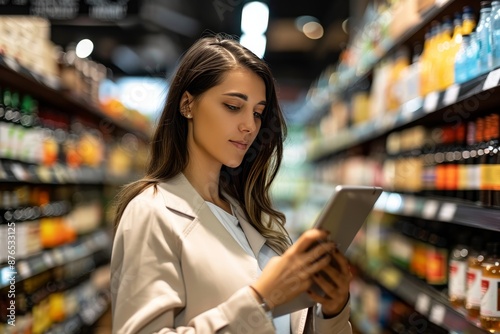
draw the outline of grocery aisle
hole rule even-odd
[[[328,196],[336,184],[377,185],[386,190],[348,251],[355,275],[351,288],[354,324],[364,333],[494,333],[500,332],[499,280],[500,202],[499,107],[498,88],[500,72],[500,1],[394,1],[369,4],[361,25],[337,65],[324,71],[319,81],[311,86],[309,102],[303,110],[313,110],[306,119],[311,128],[306,152],[315,177],[308,190],[311,197]]]
[[[352,1],[357,14],[350,18],[349,40],[338,61],[331,64],[311,83],[308,93],[295,102],[301,107],[289,117],[290,131],[284,165],[274,188],[275,203],[285,212],[292,237],[298,235],[312,223],[337,184],[383,186],[384,192],[348,251],[353,277],[351,285],[351,320],[355,333],[379,334],[398,333],[500,333],[500,2],[461,0],[394,0],[390,1]],[[100,101],[99,89],[105,86],[113,70],[90,58],[77,58],[74,45],[56,45],[50,38],[50,20],[38,17],[0,16],[0,241],[0,333],[111,333],[109,263],[113,233],[112,199],[122,185],[141,177],[147,156],[147,144],[155,121],[116,99]]]

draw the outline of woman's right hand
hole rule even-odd
[[[313,282],[312,276],[330,264],[332,258],[330,254],[335,248],[334,242],[328,241],[328,232],[316,229],[311,229],[302,234],[298,240],[281,256],[271,258],[258,279],[252,286],[267,302],[271,308],[287,303],[310,288]]]

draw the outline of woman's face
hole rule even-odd
[[[194,100],[189,94],[190,108],[192,118],[188,119],[188,146],[190,163],[194,163],[203,168],[220,168],[222,164],[233,168],[240,165],[245,154],[255,139],[261,126],[261,119],[266,103],[266,93],[264,81],[252,71],[244,68],[238,68],[227,72],[220,84],[211,88]]]

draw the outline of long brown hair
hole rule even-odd
[[[248,220],[266,239],[269,246],[282,254],[290,244],[290,239],[284,227],[286,216],[273,208],[270,197],[270,186],[276,175],[282,160],[283,142],[286,136],[286,127],[282,112],[277,99],[273,77],[266,63],[229,36],[219,34],[214,36],[200,38],[186,52],[172,78],[165,106],[161,115],[150,145],[150,157],[145,176],[140,180],[125,186],[116,198],[116,211],[115,224],[118,224],[127,204],[136,196],[150,186],[155,186],[160,182],[173,178],[184,170],[188,162],[187,136],[188,132],[187,120],[181,114],[180,109],[181,99],[184,93],[188,92],[195,98],[221,82],[226,72],[237,67],[244,67],[256,73],[265,82],[267,103],[258,135],[246,154],[241,165],[235,168],[222,166],[219,183],[220,191],[236,199],[245,212]]]

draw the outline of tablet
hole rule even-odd
[[[369,186],[359,186],[339,185],[335,187],[335,191],[330,199],[326,204],[313,226],[313,228],[320,228],[330,232],[330,238],[336,243],[339,250],[343,253],[345,252],[364,223],[375,203],[382,193],[383,189],[379,187]]]
[[[340,185],[335,187],[335,191],[322,210],[312,227],[313,228],[321,228],[330,231],[330,238],[335,242],[342,253],[345,253],[347,249],[362,226],[377,200],[383,191],[381,187]],[[275,317],[294,312],[301,309],[310,307],[315,304],[305,292],[290,302],[277,307],[272,311]]]

